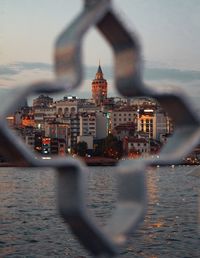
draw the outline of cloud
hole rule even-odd
[[[53,73],[52,68],[53,68],[51,64],[43,62],[17,62],[5,65],[0,65],[0,87],[9,88],[11,88],[17,85],[26,85],[39,80],[48,80],[53,78]]]
[[[18,62],[14,64],[16,65],[15,66],[20,70],[18,71],[27,70],[33,70],[37,69],[38,70],[51,71],[52,69],[52,65],[48,63],[38,62]]]
[[[19,74],[25,70],[34,70],[51,71],[52,69],[52,65],[47,63],[37,62],[15,62],[17,63],[13,63],[5,65],[0,65],[0,75],[9,76],[15,75]]]
[[[53,68],[53,65],[48,63],[40,62],[17,62],[13,63],[5,65],[0,65],[0,75],[9,76],[16,75],[21,73],[25,71],[31,71],[35,70],[40,71],[47,71],[52,72]],[[85,66],[84,68],[84,72],[85,80],[91,80],[94,78],[97,71],[97,66]],[[112,67],[108,66],[104,66],[106,67],[103,67],[103,70],[105,78],[108,79],[108,80],[113,78]]]
[[[159,67],[155,67],[152,65],[147,64],[147,66],[144,70],[144,79],[146,80],[155,81],[166,80],[182,82],[190,82],[200,80],[200,71],[184,70],[173,68]],[[4,76],[8,79],[15,75],[19,74],[25,71],[40,71],[53,72],[53,65],[48,63],[42,62],[15,62],[15,63],[4,65],[0,65],[0,75]],[[84,80],[91,80],[94,78],[97,71],[97,66],[84,66]],[[102,66],[103,74],[104,72],[104,77],[108,80],[113,80],[113,70],[111,66]]]
[[[0,65],[0,75],[9,76],[18,74],[18,71],[14,68],[11,66]]]
[[[144,72],[144,76],[145,80],[168,80],[182,82],[189,82],[196,81],[200,80],[200,71],[185,70],[181,70],[173,68],[146,68]]]

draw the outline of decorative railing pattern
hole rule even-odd
[[[127,233],[135,229],[139,222],[143,220],[145,212],[146,200],[145,171],[146,167],[150,165],[159,165],[176,164],[181,163],[183,157],[189,153],[199,141],[200,137],[199,121],[195,115],[187,98],[181,90],[175,89],[160,90],[148,87],[143,83],[142,72],[142,65],[140,44],[135,33],[129,31],[124,23],[119,18],[112,6],[112,0],[85,0],[85,4],[83,10],[71,24],[58,38],[55,45],[55,69],[56,79],[53,81],[43,81],[31,84],[24,88],[16,88],[7,102],[0,110],[0,149],[17,167],[22,165],[33,167],[52,167],[57,171],[58,179],[58,206],[62,216],[73,232],[84,246],[94,255],[98,256],[103,255],[114,256],[118,251],[118,247],[127,241]],[[116,169],[118,173],[119,192],[117,206],[115,212],[105,228],[99,228],[92,219],[87,211],[85,197],[86,193],[85,178],[84,170],[88,169],[80,161],[68,158],[62,159],[49,160],[35,159],[35,155],[16,137],[6,123],[6,116],[16,108],[19,102],[30,94],[39,93],[57,93],[63,91],[68,91],[78,86],[82,79],[82,42],[83,38],[91,26],[95,26],[102,34],[111,46],[114,53],[114,65],[115,83],[117,90],[125,97],[148,96],[157,99],[163,107],[173,119],[176,129],[173,135],[161,152],[159,159],[145,159],[121,161]]]

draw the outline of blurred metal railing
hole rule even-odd
[[[0,150],[17,166],[21,165],[33,167],[53,167],[58,173],[58,205],[60,212],[67,224],[69,224],[73,232],[84,246],[94,255],[98,256],[103,255],[114,256],[118,251],[118,247],[127,241],[127,233],[135,229],[139,222],[143,220],[146,202],[145,171],[146,167],[150,165],[173,164],[181,163],[183,157],[189,153],[199,141],[200,137],[199,121],[196,116],[186,96],[180,90],[176,89],[159,90],[145,85],[142,76],[142,71],[141,48],[137,37],[134,32],[128,30],[125,24],[120,19],[118,14],[114,11],[111,0],[85,0],[83,10],[68,27],[57,39],[55,47],[55,69],[56,79],[53,81],[43,81],[32,84],[24,88],[18,88],[13,92],[13,96],[7,102],[5,106],[0,109]],[[99,228],[91,218],[86,208],[85,195],[86,191],[84,170],[87,169],[80,161],[68,158],[69,159],[44,160],[36,159],[32,152],[15,136],[6,123],[6,116],[16,109],[19,102],[29,95],[35,93],[56,93],[62,91],[68,91],[78,86],[82,79],[82,57],[81,50],[83,38],[91,26],[95,26],[102,34],[111,46],[114,53],[114,63],[115,85],[120,94],[127,97],[148,96],[157,99],[172,118],[175,124],[175,131],[172,138],[170,139],[161,152],[159,160],[150,159],[128,160],[120,162],[117,168],[119,188],[118,201],[115,212],[105,228]]]

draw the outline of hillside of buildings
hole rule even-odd
[[[151,155],[158,155],[161,148],[166,142],[168,138],[173,132],[173,124],[170,118],[155,100],[148,98],[140,98],[130,99],[115,97],[108,97],[108,85],[103,73],[100,64],[96,74],[91,84],[91,98],[87,99],[81,99],[74,96],[67,96],[59,100],[55,100],[51,97],[47,95],[40,95],[33,100],[32,105],[21,104],[15,112],[7,117],[8,124],[24,141],[31,149],[45,157],[46,156],[52,157],[56,155],[63,156],[71,155],[92,158],[92,157],[107,158],[114,160],[118,160],[123,157],[136,158]],[[195,155],[192,159],[197,159],[198,151]]]

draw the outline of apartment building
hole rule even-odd
[[[80,136],[84,136],[89,135],[93,136],[95,139],[96,135],[96,128],[97,130],[96,123],[96,114],[94,113],[81,113],[80,116]]]
[[[56,114],[61,117],[66,116],[66,117],[70,115],[70,114],[74,114],[78,112],[78,99],[75,97],[65,97],[61,100],[57,101],[54,103],[56,111]]]
[[[145,157],[149,155],[150,149],[150,142],[143,138],[131,137],[125,137],[123,141],[123,145],[124,151],[125,154],[130,157],[141,156]]]
[[[130,106],[126,106],[128,107],[117,108],[119,109],[114,109],[110,111],[110,120],[109,131],[112,132],[114,128],[122,124],[128,123],[133,122],[131,123],[136,123],[137,115],[137,110],[134,108]]]

